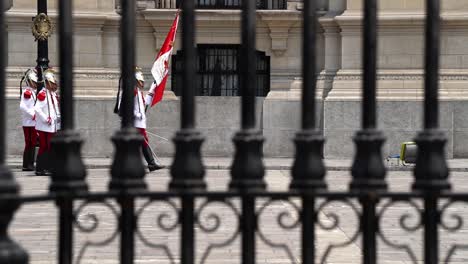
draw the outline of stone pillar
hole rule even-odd
[[[13,0],[4,0],[6,1],[5,6],[5,11],[9,10],[11,8],[13,4]],[[5,31],[6,37],[5,35],[6,42],[6,46],[7,44],[6,48],[8,51],[8,25]],[[7,55],[6,64],[7,66],[8,64],[8,57]]]
[[[319,81],[319,85],[323,87],[325,97],[332,88],[333,80],[337,72],[341,67],[341,40],[340,29],[338,25],[333,18],[326,17],[320,20],[320,22],[324,32],[324,45],[325,47],[324,52],[325,62],[324,69],[321,73],[321,77]]]

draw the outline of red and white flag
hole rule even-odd
[[[179,21],[179,12],[177,12],[176,16],[169,32],[160,50],[152,67],[151,71],[154,81],[149,91],[153,96],[151,106],[153,106],[162,100],[168,76],[169,66],[169,61],[171,58],[172,53]]]

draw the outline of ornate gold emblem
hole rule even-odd
[[[48,38],[52,33],[52,26],[51,22],[49,18],[46,14],[42,13],[40,13],[34,18],[32,28],[32,33],[35,38],[36,42],[38,40],[47,40]]]

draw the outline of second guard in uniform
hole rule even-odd
[[[39,149],[36,166],[36,175],[46,175],[50,174],[52,166],[51,155],[51,140],[53,136],[60,128],[60,110],[58,97],[56,92],[57,90],[57,81],[55,75],[55,73],[49,69],[44,71],[43,75],[45,83],[45,87],[37,96],[37,101],[35,106],[36,122],[36,129],[39,135]]]
[[[38,78],[37,73],[35,69],[28,69],[22,79],[20,85],[20,109],[22,117],[22,123],[24,135],[25,142],[25,146],[23,154],[23,162],[22,171],[34,171],[35,149],[37,137],[37,133],[35,129],[36,124],[35,117],[35,109],[36,97],[38,82]],[[23,90],[22,84],[24,80],[26,86]]]

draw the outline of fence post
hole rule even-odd
[[[18,195],[19,187],[14,179],[12,174],[5,165],[6,141],[6,101],[5,94],[6,92],[5,71],[7,64],[7,39],[2,37],[6,35],[5,13],[8,8],[6,1],[0,1],[0,35],[2,38],[0,41],[0,197],[5,196],[12,197],[12,200],[2,199],[0,203],[0,263],[23,264],[28,263],[28,256],[25,250],[9,238],[8,233],[8,228],[15,212],[19,206],[19,202],[15,199]]]
[[[255,41],[256,37],[256,1],[242,1],[242,24],[241,67],[241,129],[234,137],[233,141],[235,145],[235,154],[233,163],[231,167],[231,181],[228,187],[232,190],[240,192],[242,201],[241,210],[240,226],[241,232],[241,258],[243,264],[252,264],[256,263],[255,236],[257,225],[257,218],[255,210],[255,197],[249,193],[255,190],[263,190],[267,187],[264,178],[265,170],[262,159],[262,148],[264,139],[261,133],[256,127],[256,123],[255,119],[256,113],[255,108],[257,58]]]
[[[322,152],[324,140],[321,132],[317,129],[315,120],[316,114],[316,30],[317,23],[316,0],[305,0],[303,11],[303,39],[302,48],[303,52],[302,63],[302,75],[303,79],[302,96],[302,130],[296,134],[294,141],[296,148],[295,160],[292,169],[292,180],[290,185],[290,189],[302,192],[302,210],[301,214],[302,230],[301,235],[302,243],[302,264],[311,264],[315,263],[315,244],[316,240],[315,225],[317,218],[315,210],[315,200],[314,192],[318,190],[326,190],[326,184],[324,180],[326,171],[322,158]]]
[[[145,172],[141,157],[141,146],[144,140],[134,127],[133,105],[134,99],[133,89],[135,89],[135,74],[136,24],[136,5],[135,0],[121,0],[121,24],[120,28],[121,68],[123,90],[121,105],[123,115],[122,120],[121,129],[111,138],[114,144],[116,149],[114,160],[111,169],[111,173],[112,177],[109,186],[110,190],[117,191],[121,194],[117,199],[121,208],[121,212],[119,220],[119,226],[121,234],[120,241],[120,264],[130,264],[134,263],[135,242],[134,234],[136,226],[135,211],[135,200],[133,196],[129,195],[129,192],[141,191],[147,188],[144,178]]]
[[[443,132],[439,130],[439,125],[438,114],[439,109],[438,90],[439,66],[440,42],[440,0],[426,0],[425,57],[425,82],[424,89],[425,93],[424,104],[424,130],[417,135],[416,141],[418,148],[416,164],[414,171],[415,182],[412,189],[424,192],[424,209],[423,213],[424,235],[424,261],[428,264],[434,264],[439,263],[439,244],[438,225],[440,221],[440,213],[438,209],[438,192],[445,190],[449,190],[451,186],[448,180],[449,172],[445,158],[444,147],[446,142],[446,138]]]
[[[169,189],[181,192],[181,211],[180,220],[181,228],[180,255],[182,264],[195,264],[195,258],[196,240],[194,231],[196,219],[194,209],[195,199],[191,193],[205,190],[206,186],[204,179],[205,170],[201,160],[200,148],[204,139],[201,134],[195,127],[195,92],[194,85],[196,78],[195,70],[196,50],[194,45],[195,39],[195,4],[194,0],[186,0],[182,2],[182,46],[184,66],[183,69],[182,88],[181,107],[181,128],[176,134],[174,141],[176,148],[176,154],[171,169],[171,181],[169,184]]]
[[[60,102],[61,122],[63,130],[58,132],[51,141],[53,156],[56,163],[53,167],[50,187],[49,191],[58,194],[56,202],[59,209],[59,220],[58,263],[63,264],[69,264],[73,263],[73,223],[74,219],[73,210],[73,194],[87,192],[87,186],[85,181],[86,171],[81,158],[81,148],[83,141],[78,133],[74,131],[73,82],[73,39],[72,0],[59,1],[59,38],[58,36],[60,59],[60,89],[61,93]]]
[[[358,131],[354,137],[354,141],[356,145],[356,153],[352,169],[352,180],[350,184],[350,189],[361,193],[360,200],[363,212],[361,213],[360,225],[362,233],[362,251],[364,264],[373,264],[377,263],[377,246],[376,237],[378,230],[376,211],[376,205],[378,201],[378,191],[382,191],[387,189],[387,184],[385,180],[386,171],[381,154],[381,149],[385,139],[382,133],[377,130],[376,119],[376,85],[377,63],[377,0],[364,0],[363,51],[363,75],[362,130]]]

